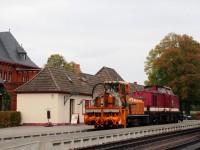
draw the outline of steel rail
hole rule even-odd
[[[164,140],[169,139],[186,135],[190,135],[196,133],[194,134],[199,134],[200,132],[200,128],[194,128],[192,129],[184,130],[173,132],[156,135],[143,137],[135,139],[129,139],[116,142],[105,143],[101,145],[91,146],[92,147],[79,148],[79,150],[99,150],[97,149],[106,150],[116,150],[127,149],[131,148],[132,149],[134,148],[139,149],[140,146],[144,147],[145,145],[149,145],[151,143],[158,142]],[[174,149],[173,148],[172,146],[170,150]],[[183,146],[187,144],[186,143],[183,144]],[[181,145],[180,143],[179,147],[182,147]],[[188,142],[187,146],[189,144]],[[190,143],[191,145],[191,142]],[[175,149],[175,146],[174,147]],[[178,146],[177,147],[178,149]]]
[[[200,136],[199,135],[196,137],[192,139],[194,140],[186,141],[183,143],[175,145],[169,148],[166,148],[166,150],[180,150],[184,148],[187,148],[191,150],[193,149],[189,147],[191,147],[191,146],[196,144],[199,143],[200,143]],[[199,146],[198,148],[200,148]]]

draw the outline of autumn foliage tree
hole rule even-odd
[[[76,63],[74,62],[67,62],[63,56],[58,54],[53,54],[48,58],[46,66],[55,67],[63,67],[67,70],[69,70],[74,71],[74,70]]]
[[[173,33],[171,33],[164,37],[159,44],[155,46],[155,48],[150,51],[145,64],[145,71],[149,79],[144,84],[151,85],[166,85],[172,88],[174,92],[178,95],[182,103],[182,107],[188,115],[190,112],[190,105],[198,104],[200,101],[200,44],[191,37],[187,35],[180,35]]]

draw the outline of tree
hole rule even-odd
[[[55,67],[63,67],[67,70],[69,70],[74,71],[74,70],[76,63],[74,62],[70,62],[68,63],[62,55],[57,54],[53,54],[48,58],[46,66]]]
[[[1,87],[0,85],[0,94],[2,94],[0,98],[1,98],[1,106],[0,110],[1,110],[5,111],[10,110],[11,102],[11,98],[9,94],[2,85]]]
[[[47,64],[47,66],[56,67],[64,67],[66,64],[67,63],[63,56],[62,56],[58,54],[53,54],[48,58],[46,66]]]
[[[178,95],[187,114],[191,113],[190,112],[190,105],[195,104],[200,102],[200,44],[191,37],[187,35],[179,35],[174,33],[170,33],[157,45],[150,51],[145,64],[145,71],[149,79],[144,84],[151,85],[155,84],[160,85],[165,85],[169,86],[173,89],[174,93]]]

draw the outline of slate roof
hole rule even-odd
[[[91,95],[92,93],[93,86],[98,83],[105,81],[104,79],[98,76],[84,73],[80,73],[79,75],[73,72],[68,70],[68,71],[63,68],[62,68],[45,67],[44,69],[39,72],[37,76],[34,77],[34,78],[18,88],[15,90],[19,93],[43,93],[50,92],[63,93],[80,94]],[[109,70],[112,70],[112,74],[113,76],[118,76],[118,74],[114,75],[114,69],[109,68]],[[112,80],[114,80],[115,79],[111,79],[111,76],[108,77]],[[103,75],[102,71],[101,73],[101,77]],[[103,76],[106,77],[106,76],[107,75]]]
[[[10,32],[0,32],[0,61],[2,62],[6,62],[11,63],[18,64],[26,66],[33,68],[38,68],[38,67],[27,55],[25,50],[19,44],[14,37]],[[20,55],[24,54],[26,55],[26,59],[25,59]]]
[[[110,68],[103,66],[105,67],[103,67],[97,72],[95,76],[96,76],[103,79],[105,81],[113,81],[111,80],[120,81],[125,81],[123,79],[114,69]]]

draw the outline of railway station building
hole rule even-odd
[[[12,32],[0,32],[0,82],[1,88],[3,88],[8,92],[11,97],[11,106],[8,108],[15,111],[16,110],[17,102],[15,89],[20,86],[22,85],[34,77],[40,70],[40,69],[29,57],[23,47],[19,44],[15,38],[11,33]],[[3,104],[2,100],[2,96],[0,96],[0,106]],[[0,107],[1,112],[2,108],[3,107]],[[1,92],[0,95],[2,94]]]

